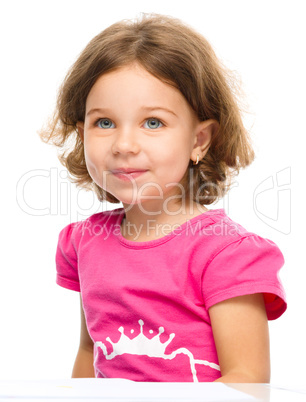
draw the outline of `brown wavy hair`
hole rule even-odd
[[[143,14],[140,18],[133,20],[123,20],[112,25],[93,38],[79,56],[68,72],[59,90],[55,112],[45,128],[40,131],[40,136],[43,141],[52,143],[58,147],[60,160],[70,173],[70,179],[81,187],[94,190],[100,201],[105,200],[112,203],[120,203],[118,199],[95,184],[90,176],[86,167],[83,144],[77,132],[77,123],[85,120],[85,107],[87,96],[98,78],[103,74],[117,69],[136,61],[150,73],[164,82],[174,86],[181,92],[196,113],[200,121],[215,119],[219,124],[219,129],[213,133],[209,148],[203,159],[195,166],[191,161],[182,180],[186,195],[205,205],[211,204],[224,196],[230,188],[233,177],[238,174],[240,169],[251,164],[255,156],[249,135],[242,122],[237,93],[237,83],[230,72],[217,58],[211,46],[204,37],[179,20],[174,18],[156,14]]]

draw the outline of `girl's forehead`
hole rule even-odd
[[[154,98],[164,103],[168,101],[186,103],[186,100],[178,89],[172,85],[166,83],[149,72],[138,63],[132,63],[101,75],[94,84],[90,91],[87,99],[87,103],[97,100],[120,98],[124,97],[126,100],[139,99]]]
[[[101,74],[96,82],[100,81],[115,80],[119,77],[128,79],[131,76],[137,76],[142,79],[145,80],[156,81],[161,83],[165,83],[164,82],[155,76],[153,75],[140,64],[138,62],[134,62],[122,66],[115,69],[102,74]]]

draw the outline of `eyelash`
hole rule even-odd
[[[151,120],[155,120],[159,122],[160,125],[156,128],[160,128],[166,125],[163,122],[163,121],[156,117],[151,117],[146,119],[144,124]],[[96,126],[103,129],[102,127],[99,127],[99,122],[106,120],[114,124],[112,120],[107,118],[100,118],[96,120],[94,124]],[[154,129],[155,128],[151,129],[154,130]],[[104,128],[107,129],[109,128]]]

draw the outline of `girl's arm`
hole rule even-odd
[[[229,299],[212,306],[209,311],[222,377],[215,381],[227,383],[269,383],[270,379],[270,360],[268,323],[263,296],[262,294],[253,294]]]
[[[93,364],[93,342],[89,335],[87,328],[83,309],[81,300],[81,326],[80,343],[79,348],[74,365],[72,374],[72,378],[94,378],[95,376]]]

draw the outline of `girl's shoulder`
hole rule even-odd
[[[229,217],[222,208],[213,218],[211,223],[206,232],[211,235],[211,241],[217,246],[213,248],[216,255],[219,254],[225,255],[225,250],[235,249],[235,255],[243,255],[258,251],[263,252],[263,250],[273,250],[280,254],[284,258],[276,243],[269,239],[262,236],[258,233],[250,230],[241,224]]]
[[[194,232],[198,231],[200,232],[202,231],[209,236],[212,241],[216,241],[218,243],[226,243],[229,241],[234,241],[242,237],[252,235],[256,235],[256,233],[248,230],[246,227],[229,217],[223,208],[218,209],[213,209],[209,210],[203,214],[198,216],[186,223],[188,227],[193,227]]]
[[[84,220],[75,224],[80,227],[81,227],[81,231],[95,234],[103,227],[112,227],[120,225],[122,219],[125,213],[123,208],[116,208],[118,209],[109,210],[96,213],[92,215]]]
[[[83,220],[73,222],[65,226],[60,232],[59,236],[62,241],[78,242],[81,237],[88,236],[95,236],[99,234],[102,230],[113,228],[119,225],[123,217],[124,213],[124,208],[116,208],[118,209],[104,211],[96,213]]]

